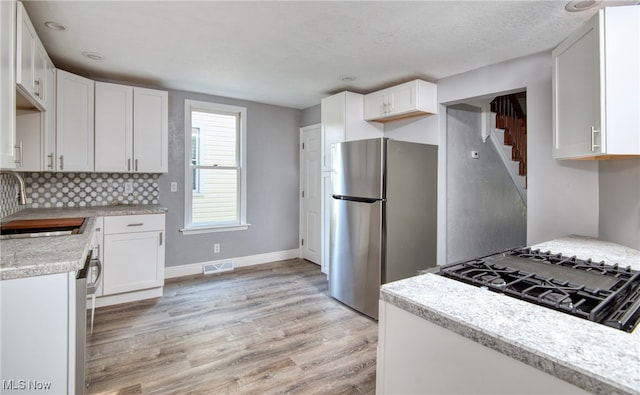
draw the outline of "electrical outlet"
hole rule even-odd
[[[130,182],[125,182],[124,187],[124,194],[131,194],[133,191],[133,183],[129,181]]]
[[[173,192],[177,192],[177,182],[171,182],[170,185],[170,191]]]
[[[220,245],[219,243],[215,243],[214,246],[214,253],[220,253]]]

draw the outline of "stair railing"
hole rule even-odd
[[[496,127],[505,130],[504,137],[504,145],[512,145],[512,160],[519,162],[519,175],[526,176],[527,172],[527,143],[526,116],[517,98],[516,94],[497,96],[491,103],[491,111],[496,113]]]

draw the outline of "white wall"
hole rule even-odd
[[[571,234],[598,237],[599,222],[598,163],[588,161],[555,161],[552,156],[551,58],[550,51],[526,57],[485,67],[437,81],[438,85],[438,102],[445,105],[463,102],[470,98],[478,98],[496,93],[508,92],[525,88],[527,92],[528,170],[527,245]],[[445,237],[440,237],[438,248],[438,260],[440,264],[446,262],[446,213],[440,205],[439,233],[445,233]],[[444,156],[446,141],[446,117],[439,115],[439,128],[440,154]],[[445,191],[441,201],[446,202],[446,177],[441,177],[439,191]],[[440,114],[446,113],[442,104]],[[460,213],[452,215],[465,215]]]

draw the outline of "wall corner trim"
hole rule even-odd
[[[292,249],[290,250],[277,251],[267,253],[248,256],[227,258],[219,260],[195,263],[183,265],[165,267],[165,279],[175,278],[185,276],[197,274],[202,274],[202,266],[205,264],[212,264],[232,261],[235,268],[240,267],[256,265],[277,261],[298,258],[299,256],[299,249]]]

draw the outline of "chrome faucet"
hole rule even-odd
[[[19,205],[26,205],[27,203],[26,198],[25,183],[23,177],[18,173],[14,171],[10,170],[5,172],[7,173],[5,174],[10,174],[12,175],[18,180],[19,186],[18,201]]]

